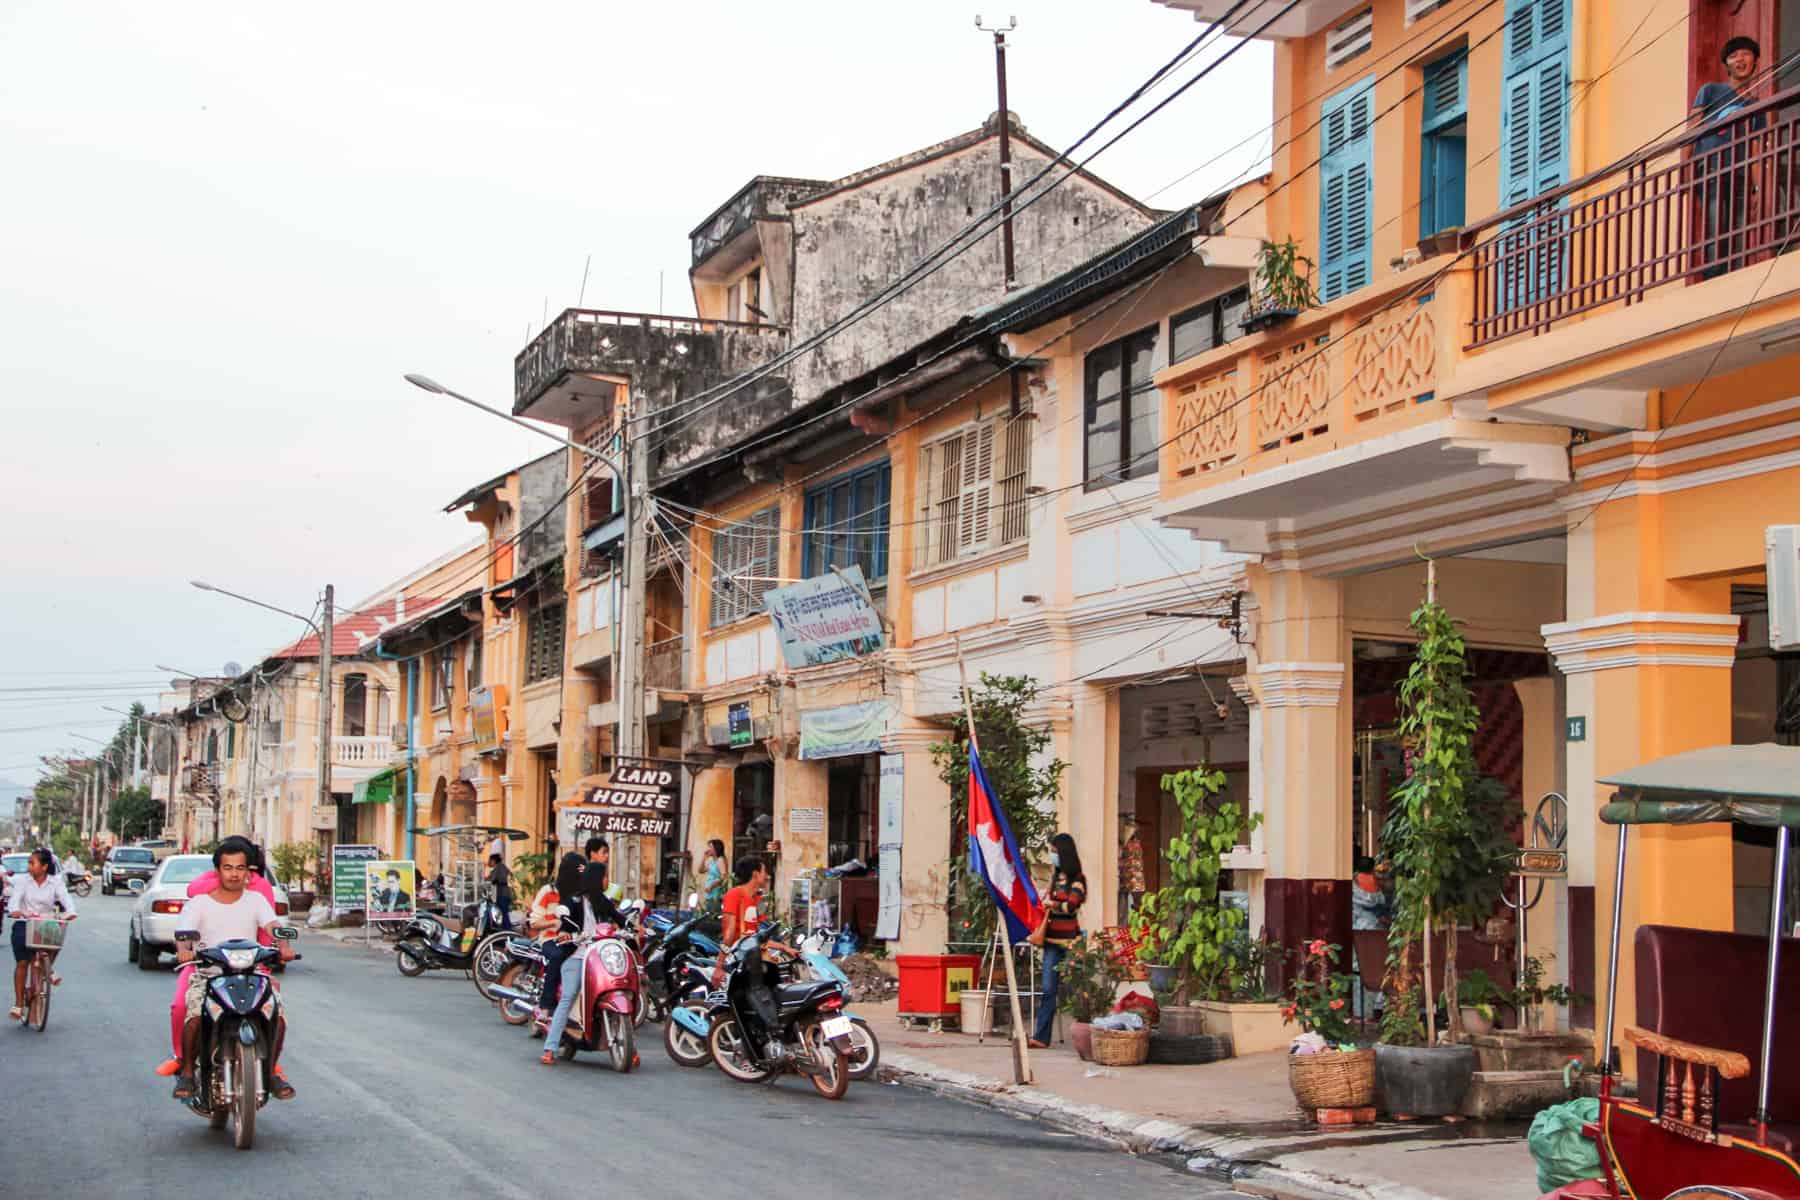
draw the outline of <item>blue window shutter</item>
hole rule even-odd
[[[1462,225],[1465,221],[1466,179],[1467,54],[1460,51],[1425,67],[1423,89],[1420,234],[1427,234]]]
[[[1322,159],[1321,163],[1320,272],[1319,298],[1326,302],[1366,285],[1372,278],[1372,226],[1374,82],[1371,78],[1324,100],[1321,116]]]
[[[1568,120],[1569,0],[1508,0],[1502,95],[1502,207],[1518,203],[1568,181]]]

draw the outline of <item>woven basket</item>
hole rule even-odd
[[[1150,1030],[1118,1031],[1094,1028],[1091,1030],[1093,1063],[1104,1066],[1135,1066],[1145,1062],[1149,1054]]]
[[[1299,1106],[1307,1111],[1325,1108],[1361,1108],[1373,1105],[1376,1091],[1376,1062],[1374,1049],[1364,1049],[1353,1051],[1327,1051],[1311,1054],[1289,1054],[1290,1087]]]

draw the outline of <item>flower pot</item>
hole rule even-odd
[[[291,890],[287,893],[289,904],[290,912],[301,914],[309,911],[314,901],[314,893],[307,891],[297,891]]]
[[[1295,308],[1271,307],[1247,314],[1242,321],[1242,328],[1246,334],[1272,328],[1296,317],[1300,310]]]
[[[1079,1058],[1083,1061],[1091,1061],[1093,1053],[1092,1048],[1092,1028],[1089,1022],[1071,1022],[1068,1027],[1070,1041],[1074,1046]]]
[[[1475,1008],[1464,1006],[1460,1008],[1460,1016],[1463,1027],[1471,1035],[1477,1037],[1485,1036],[1493,1031],[1494,1019]]]
[[[1170,1005],[1162,1008],[1158,1027],[1160,1031],[1180,1036],[1195,1036],[1213,1032],[1208,1029],[1205,1011],[1199,1005]]]
[[[1150,985],[1153,991],[1167,993],[1173,991],[1176,985],[1178,972],[1177,967],[1170,965],[1145,964],[1148,973]]]
[[[1228,1037],[1236,1054],[1250,1054],[1287,1048],[1292,1039],[1292,1031],[1282,1018],[1283,1005],[1278,1003],[1199,1001],[1195,1005],[1203,1014],[1206,1033]]]
[[[1415,1117],[1442,1117],[1459,1112],[1476,1068],[1477,1056],[1473,1046],[1404,1047],[1378,1044],[1376,1050],[1376,1074],[1381,1108],[1392,1115]]]

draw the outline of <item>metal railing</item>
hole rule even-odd
[[[1696,127],[1464,229],[1463,246],[1472,248],[1474,286],[1470,347],[1482,346],[1522,333],[1541,333],[1558,322],[1611,305],[1640,303],[1650,291],[1724,274],[1764,260],[1800,239],[1800,87],[1752,104],[1726,118]]]

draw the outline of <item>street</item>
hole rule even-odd
[[[301,938],[303,960],[283,977],[292,1028],[285,1060],[299,1095],[290,1103],[272,1102],[259,1113],[255,1150],[246,1155],[168,1098],[170,1082],[151,1073],[165,1054],[173,967],[147,975],[125,959],[130,899],[95,895],[86,900],[59,967],[63,975],[44,1034],[13,1026],[0,1030],[0,1172],[9,1194],[24,1180],[105,1197],[163,1195],[226,1179],[226,1171],[255,1171],[258,1187],[289,1195],[384,1196],[398,1191],[538,1198],[592,1180],[616,1196],[620,1183],[647,1196],[741,1195],[842,1196],[868,1195],[1199,1196],[1217,1189],[1170,1167],[992,1112],[887,1083],[858,1084],[836,1105],[793,1076],[766,1087],[735,1084],[713,1068],[685,1071],[666,1058],[657,1025],[640,1030],[641,1070],[621,1078],[594,1055],[545,1069],[535,1061],[540,1044],[501,1022],[461,973],[433,972],[411,981],[396,973],[390,955],[313,934]]]

